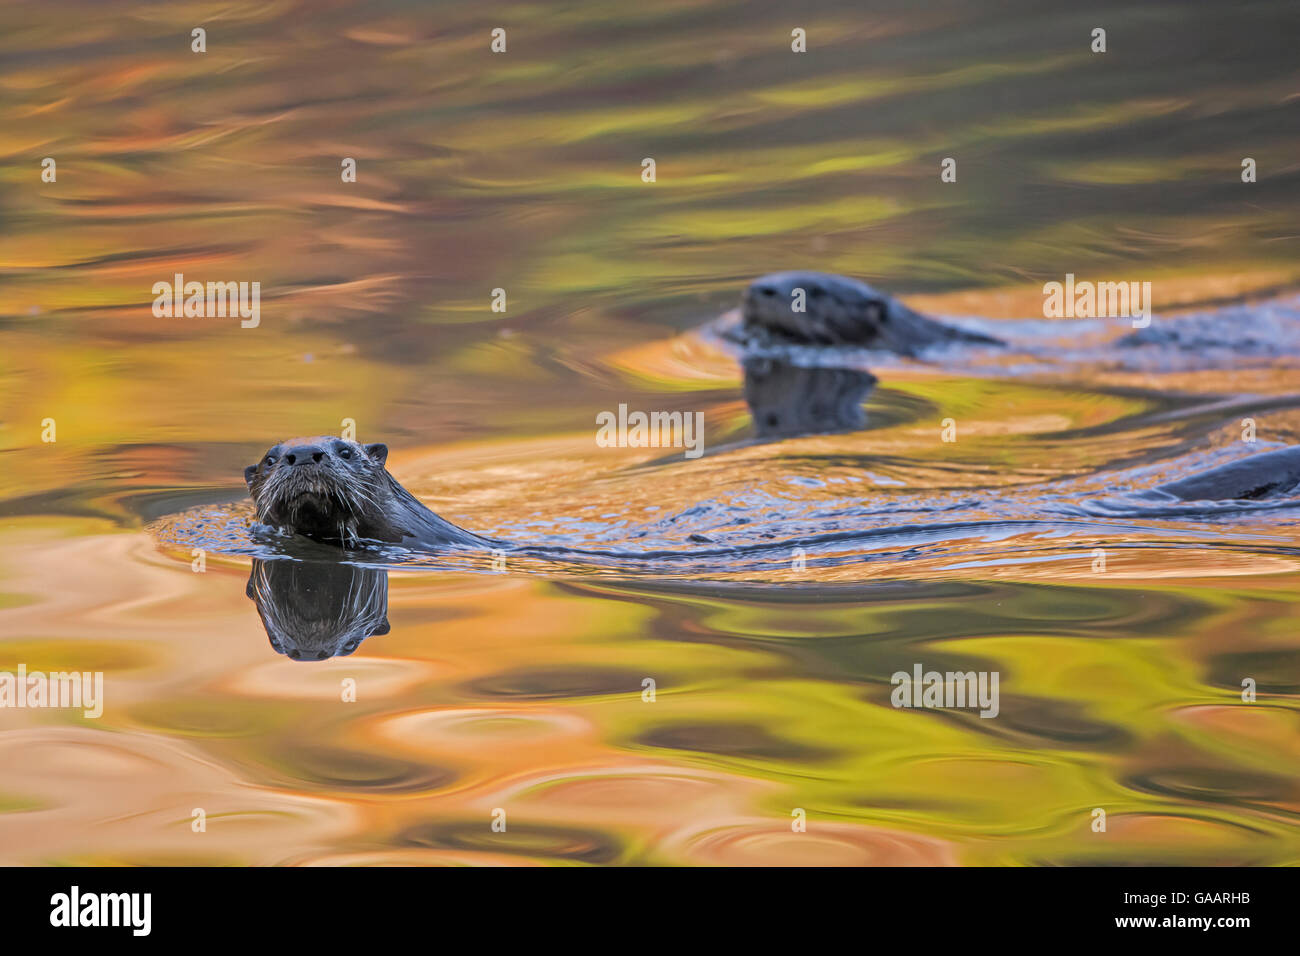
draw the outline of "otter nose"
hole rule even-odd
[[[319,446],[312,445],[296,448],[292,452],[284,454],[284,461],[289,465],[305,464],[310,462],[319,463],[325,455],[325,450]]]

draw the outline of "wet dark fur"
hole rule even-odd
[[[1292,446],[1251,456],[1210,469],[1200,474],[1160,486],[1156,489],[1187,501],[1205,500],[1258,499],[1289,494],[1300,487],[1300,446]]]
[[[367,541],[402,544],[428,548],[455,546],[486,546],[491,543],[440,518],[405,490],[385,469],[388,449],[384,444],[363,445],[330,435],[288,440],[272,447],[259,462],[245,468],[245,477],[260,523],[326,543],[354,549]]]

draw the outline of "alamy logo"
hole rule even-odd
[[[185,281],[182,273],[176,273],[173,282],[159,281],[152,286],[152,293],[155,297],[152,309],[156,318],[184,317],[213,317],[240,316],[242,328],[256,328],[260,323],[260,282],[211,282]]]
[[[1043,285],[1044,302],[1043,313],[1045,318],[1090,318],[1099,317],[1132,318],[1134,328],[1146,328],[1151,323],[1151,282],[1110,282],[1094,283],[1090,281],[1076,282],[1073,273],[1065,275],[1065,282],[1048,282]]]
[[[0,670],[0,708],[82,708],[84,717],[92,719],[99,718],[103,711],[103,672],[53,672],[48,675],[40,671],[27,672],[26,665],[20,663],[16,674]]]
[[[626,404],[620,403],[617,413],[603,410],[596,415],[596,422],[600,427],[595,438],[599,447],[685,447],[684,458],[699,458],[703,452],[703,412],[629,412]]]
[[[981,718],[995,718],[999,712],[999,672],[923,672],[921,663],[916,663],[911,674],[900,670],[892,675],[891,682],[895,687],[891,694],[891,703],[896,708],[980,708]]]
[[[51,898],[50,925],[56,927],[132,927],[134,936],[148,936],[151,931],[151,893],[81,893],[78,886],[73,885],[68,893],[56,893]]]

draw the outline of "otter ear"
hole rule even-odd
[[[382,443],[375,443],[364,446],[366,452],[369,457],[381,465],[385,465],[388,453],[388,449],[386,445]]]
[[[247,484],[251,490],[252,481],[257,471],[258,465],[255,464],[247,466],[244,470],[244,476]]]

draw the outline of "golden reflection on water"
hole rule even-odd
[[[109,698],[98,721],[61,709],[1,711],[0,858],[7,863],[471,864],[572,863],[817,864],[1300,863],[1296,527],[1257,520],[1221,533],[1187,522],[1178,541],[1137,527],[1107,532],[1108,572],[1091,571],[1092,538],[1019,531],[911,559],[666,578],[526,565],[504,575],[407,569],[388,574],[388,633],[368,639],[350,656],[303,664],[276,653],[246,592],[248,560],[210,553],[205,574],[142,529],[161,515],[242,497],[239,470],[275,439],[356,420],[362,437],[391,444],[393,472],[438,510],[478,531],[579,535],[653,507],[666,513],[779,485],[812,510],[839,486],[791,492],[789,478],[848,479],[867,471],[936,497],[1062,481],[1235,441],[1236,419],[1162,417],[1174,395],[1295,394],[1294,366],[1158,373],[1096,367],[1066,382],[891,369],[867,402],[870,431],[753,444],[735,362],[685,330],[732,306],[744,281],[775,268],[819,268],[862,276],[931,311],[1022,319],[1041,308],[1040,283],[1068,273],[1154,280],[1157,307],[1181,307],[1296,285],[1295,72],[1282,3],[1242,18],[1226,7],[1191,25],[1173,8],[1111,13],[1115,52],[1091,57],[1076,19],[1030,3],[926,9],[831,4],[808,15],[813,53],[792,57],[782,7],[721,2],[511,7],[507,56],[487,53],[491,15],[468,3],[314,6],[287,2],[224,7],[76,2],[0,7],[0,379],[0,509],[0,668],[103,670]],[[618,405],[701,410],[723,450],[693,462],[592,444],[593,414]],[[1001,717],[892,709],[889,676],[914,664],[1002,673]],[[174,275],[263,283],[262,325],[153,318],[151,285]],[[1270,440],[1300,441],[1295,412],[1278,406],[1257,415]],[[1235,178],[1246,149],[1262,170],[1249,195]],[[938,160],[960,156],[959,189],[938,183]],[[963,423],[957,446],[933,439],[944,416]],[[38,184],[41,157],[58,157],[58,184]],[[189,29],[207,26],[209,52],[189,53]],[[358,183],[339,182],[340,157],[358,159]],[[877,503],[904,494],[883,483],[861,493]],[[1256,679],[1260,701],[1241,704],[1241,675]],[[487,309],[496,286],[510,293],[505,317]],[[1212,58],[1188,52],[1209,35],[1222,38]],[[657,158],[659,181],[640,182],[642,157]],[[44,417],[58,420],[58,443],[39,441]],[[1108,833],[1090,832],[1094,807],[1107,809]]]

